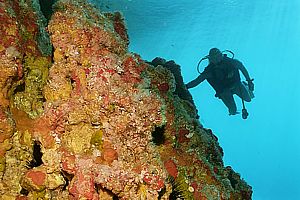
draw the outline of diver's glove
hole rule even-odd
[[[254,91],[254,85],[253,80],[255,79],[249,79],[251,80],[247,80],[248,84],[248,87],[250,91]]]

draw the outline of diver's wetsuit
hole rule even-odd
[[[213,87],[216,92],[216,96],[222,100],[229,110],[229,114],[233,115],[237,113],[237,108],[233,97],[233,93],[237,95],[245,101],[250,102],[251,98],[247,89],[241,81],[239,71],[240,70],[242,71],[244,76],[248,79],[249,75],[245,69],[245,68],[241,62],[235,59],[229,58],[227,56],[223,56],[223,58],[221,62],[217,64],[210,63],[198,77],[194,80],[185,85],[188,89],[196,86],[205,80],[207,80],[212,87]]]

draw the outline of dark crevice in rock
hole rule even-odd
[[[72,90],[75,90],[76,86],[76,80],[70,77],[70,81],[72,88]]]
[[[55,0],[39,0],[41,10],[43,14],[47,20],[48,21],[49,21],[53,13],[53,9],[52,7],[55,2]]]
[[[24,92],[25,90],[25,83],[24,82],[22,83],[16,87],[13,93],[14,94],[18,93],[19,92]]]
[[[94,185],[95,191],[96,189],[97,194],[99,194],[99,188],[97,183],[95,183]]]
[[[41,147],[39,142],[37,141],[35,141],[33,145],[33,159],[29,162],[27,166],[29,167],[27,168],[32,168],[37,167],[43,164],[42,157],[43,153],[41,151]]]
[[[54,47],[51,43],[51,50],[52,48],[51,55],[51,62],[53,65],[54,61]]]
[[[158,192],[159,196],[158,195],[158,200],[162,200],[161,199],[166,192],[166,187],[165,187]]]
[[[65,181],[65,184],[62,189],[63,191],[67,189],[67,188],[74,176],[73,174],[69,174],[69,173],[63,170],[62,169],[61,174],[63,177]]]
[[[21,195],[28,196],[29,192],[29,191],[23,188],[22,188],[20,192]]]
[[[119,200],[119,198],[118,197],[114,195],[113,198],[113,200]]]
[[[164,125],[160,127],[155,127],[155,129],[152,133],[152,142],[157,145],[159,145],[164,144],[165,140],[165,127]]]

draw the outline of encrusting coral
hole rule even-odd
[[[129,39],[121,13],[102,13],[84,0],[59,0],[54,4],[51,19],[48,12],[45,20],[38,0],[6,1],[0,0],[0,32],[2,36],[0,45],[0,199],[117,199],[193,199],[197,200],[214,199],[251,199],[252,189],[229,167],[224,167],[222,160],[223,153],[217,139],[209,129],[205,129],[199,122],[197,112],[191,96],[185,88],[180,73],[180,67],[173,62],[157,58],[150,62],[143,61],[138,54],[128,52]]]

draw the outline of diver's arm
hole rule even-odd
[[[235,62],[237,63],[236,65],[237,67],[243,74],[246,79],[247,83],[248,81],[248,86],[250,91],[254,91],[254,87],[253,80],[255,79],[251,79],[247,70],[244,66],[240,61]]]
[[[186,87],[187,89],[195,87],[205,80],[207,77],[207,75],[203,73],[201,73],[197,78],[193,80],[186,84]]]
[[[247,70],[245,67],[240,61],[236,60],[236,66],[243,74],[246,79],[246,81],[251,81],[251,79]]]

